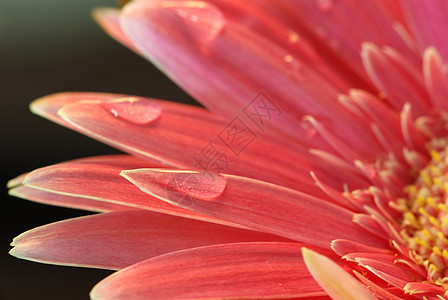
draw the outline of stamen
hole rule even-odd
[[[430,142],[429,144],[431,160],[426,167],[419,171],[419,175],[414,184],[408,185],[403,189],[407,197],[398,199],[396,204],[401,210],[403,214],[401,225],[401,235],[411,253],[411,256],[416,263],[424,267],[427,271],[427,280],[448,290],[448,177],[448,139],[438,139]]]

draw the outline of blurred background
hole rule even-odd
[[[88,214],[82,211],[47,206],[8,196],[5,185],[8,180],[25,172],[54,163],[87,156],[118,153],[116,150],[29,113],[28,105],[32,100],[47,94],[64,91],[87,91],[110,92],[139,95],[190,103],[195,102],[148,62],[133,53],[110,38],[95,24],[90,15],[92,9],[99,6],[117,6],[116,0],[39,0],[0,0],[0,54],[1,136],[2,204],[0,266],[0,299],[10,300],[33,299],[88,299],[88,293],[94,284],[111,273],[107,271],[45,265],[17,259],[8,255],[9,244],[14,237],[25,231],[44,224]]]

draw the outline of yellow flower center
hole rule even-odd
[[[405,193],[407,197],[398,199],[398,205],[403,208],[403,214],[401,235],[406,243],[412,257],[416,263],[426,268],[428,275],[427,280],[432,283],[441,286],[446,289],[448,288],[448,138],[444,139],[435,139],[429,145],[431,160],[426,167],[420,170],[419,175],[414,183],[405,187]]]

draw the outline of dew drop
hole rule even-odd
[[[288,34],[288,39],[290,43],[295,44],[293,43],[298,43],[300,40],[300,36],[294,31],[290,31]]]
[[[184,26],[181,28],[185,33],[198,42],[203,43],[207,43],[219,34],[224,26],[225,22],[222,12],[213,6],[205,3],[200,4],[192,1],[185,1],[184,5],[180,6],[178,5],[171,7],[173,10],[175,15],[179,17]]]
[[[114,109],[110,109],[110,112],[116,117],[120,116],[119,115],[118,112]]]
[[[316,136],[317,135],[317,131],[314,127],[309,120],[304,120],[299,122],[299,125],[304,132],[308,138],[312,138]]]
[[[192,171],[173,169],[146,169],[124,170],[119,174],[137,186],[144,192],[165,201],[181,206],[190,206],[199,201],[210,201],[218,199],[223,193],[227,184],[227,180],[220,174],[207,171]]]
[[[179,172],[171,173],[170,178],[166,186],[167,197],[170,201],[189,206],[198,200],[210,201],[219,197],[223,192],[226,186],[226,179],[219,174],[206,171],[201,171],[199,172]]]
[[[136,124],[141,125],[145,125],[150,123],[156,120],[160,117],[161,113],[161,108],[155,102],[139,97],[126,97],[124,98],[114,99],[106,102],[102,102],[101,106],[112,114],[117,118]]]
[[[292,55],[285,55],[284,57],[284,61],[288,63],[292,62],[294,59]]]
[[[333,0],[316,0],[316,6],[318,9],[320,11],[324,13],[328,12],[329,11],[333,8],[334,4]]]
[[[199,21],[198,20],[198,17],[195,15],[191,15],[190,17],[190,21],[195,22]]]

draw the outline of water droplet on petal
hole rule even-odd
[[[160,117],[161,113],[161,108],[155,102],[139,97],[126,97],[124,98],[115,99],[105,102],[101,102],[102,107],[111,113],[116,117],[129,122],[140,125],[145,125],[150,123],[156,120]]]
[[[312,138],[316,136],[317,135],[317,131],[314,127],[309,120],[304,120],[299,122],[299,125],[304,132],[308,138]]]
[[[190,21],[195,22],[199,21],[198,20],[198,17],[195,15],[191,15],[190,17]]]
[[[284,61],[290,63],[288,62],[292,62],[294,59],[292,55],[285,55],[284,57]]]
[[[222,194],[226,186],[226,179],[219,174],[206,171],[202,171],[198,172],[177,172],[169,174],[171,177],[166,186],[166,190],[167,198],[171,201],[179,204],[183,206],[190,206],[197,200],[202,200],[209,201],[217,198]]]
[[[324,13],[329,11],[333,8],[334,4],[333,0],[316,0],[316,5],[319,11],[323,12]]]
[[[140,188],[142,191],[160,199],[181,206],[190,206],[199,201],[211,201],[220,197],[223,193],[226,187],[227,183],[226,179],[220,174],[207,171],[192,171],[173,169],[138,169],[134,170],[124,170],[119,174]]]
[[[221,11],[212,5],[202,2],[186,1],[181,4],[177,3],[170,6],[169,2],[163,6],[171,8],[175,11],[174,12],[185,25],[182,29],[183,30],[198,42],[207,43],[218,35],[221,31],[225,23],[225,21]]]
[[[294,31],[290,31],[288,34],[288,38],[289,42],[293,44],[299,42],[300,38],[300,36]]]

